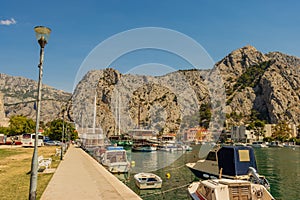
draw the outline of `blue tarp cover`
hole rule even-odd
[[[244,175],[248,174],[248,171],[249,167],[254,167],[257,171],[257,167],[254,152],[252,148],[251,147],[237,146],[224,146],[217,152],[218,158],[219,171],[223,167],[222,174],[231,176]]]

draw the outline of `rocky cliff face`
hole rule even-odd
[[[147,128],[153,128],[164,132],[177,132],[180,128],[182,117],[194,114],[199,108],[200,104],[207,104],[211,102],[214,88],[207,86],[207,77],[212,71],[196,70],[191,70],[179,71],[158,77],[131,75],[123,75],[112,69],[106,69],[102,71],[93,71],[88,74],[78,86],[75,92],[74,99],[81,95],[78,107],[86,107],[82,105],[88,103],[81,101],[84,99],[90,103],[87,109],[91,110],[87,113],[93,113],[91,108],[95,92],[90,91],[96,91],[97,101],[97,117],[96,121],[97,125],[102,127],[104,131],[110,134],[114,134],[120,126],[123,131],[140,126]],[[251,46],[247,46],[233,51],[215,65],[223,80],[223,85],[226,92],[226,98],[222,98],[226,106],[227,122],[233,125],[244,124],[254,118],[259,118],[265,120],[269,123],[276,123],[282,120],[287,120],[299,124],[300,120],[299,111],[299,68],[300,59],[277,52],[265,54],[260,52]],[[212,121],[222,111],[214,108],[216,114]],[[94,85],[93,89],[84,89],[83,85],[89,86]],[[82,119],[78,114],[75,118]],[[215,83],[221,80],[211,80]],[[219,101],[214,104],[223,104]]]
[[[36,113],[34,106],[36,100],[37,94],[37,82],[26,78],[20,77],[15,77],[4,74],[0,74],[0,90],[3,94],[4,98],[3,97],[5,117],[9,117],[13,115],[21,115],[29,117],[35,119]],[[55,89],[46,85],[43,85],[42,92],[41,120],[42,121],[47,122],[56,118],[59,117],[61,111],[61,107],[69,100],[72,94],[59,90]]]
[[[198,107],[197,93],[193,89],[182,72],[171,73],[165,76],[159,77],[144,76],[127,74],[122,76],[118,71],[111,69],[106,69],[102,71],[92,71],[88,73],[78,85],[73,96],[73,105],[74,109],[72,118],[84,127],[88,127],[92,128],[94,121],[96,127],[101,127],[109,135],[115,134],[120,128],[122,132],[139,127],[153,129],[164,132],[178,132],[182,116],[191,114],[197,111]],[[200,81],[200,71],[195,71],[196,76]],[[194,85],[201,84],[201,82],[194,81]],[[95,111],[92,110],[96,106],[96,115],[94,115]],[[94,99],[96,95],[96,102]]]
[[[300,59],[296,57],[287,55],[277,52],[273,52],[266,54],[260,52],[250,45],[233,51],[215,65],[215,70],[187,70],[174,72],[163,76],[157,77],[128,74],[122,74],[113,69],[96,70],[88,72],[77,86],[72,97],[72,101],[65,105],[69,98],[70,94],[45,86],[43,92],[42,120],[47,121],[60,117],[63,109],[68,109],[69,118],[73,120],[82,128],[100,128],[109,135],[139,127],[158,130],[163,133],[180,131],[182,119],[186,116],[195,116],[201,104],[211,105],[213,116],[211,120],[216,122],[211,128],[221,129],[216,124],[223,126],[220,107],[224,104],[228,123],[233,125],[244,124],[255,117],[265,120],[269,123],[276,123],[282,120],[286,120],[299,126],[300,118],[300,95],[299,91],[300,83]],[[34,118],[35,112],[33,104],[36,98],[36,82],[28,79],[0,74],[0,90],[4,95],[4,108],[6,116],[20,114]],[[222,93],[222,87],[226,93],[226,98]],[[220,73],[220,78],[216,73]]]
[[[278,52],[263,54],[251,46],[247,46],[232,52],[222,60],[215,65],[220,71],[225,81],[227,97],[227,113],[232,115],[231,116],[228,121],[233,124],[239,124],[246,123],[250,118],[250,116],[256,114],[258,118],[265,120],[270,123],[276,123],[283,120],[299,124],[300,120],[299,111],[300,108],[299,103],[299,81],[300,59],[295,57],[286,55]]]

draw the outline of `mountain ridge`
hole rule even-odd
[[[127,103],[127,108],[118,112],[130,119],[121,125],[126,128],[138,126],[138,102],[143,102],[139,109],[145,109],[140,114],[141,120],[148,128],[165,129],[161,132],[177,132],[184,116],[193,115],[202,104],[209,104],[211,100],[210,91],[205,84],[205,80],[211,71],[194,69],[186,70],[180,70],[158,77],[127,74],[122,74],[116,70],[108,68],[103,70],[95,70],[89,71],[77,85],[72,95],[72,102],[70,106],[70,118],[80,124],[84,117],[88,127],[92,126],[94,117],[93,112],[94,98],[96,94],[97,117],[96,126],[101,127],[110,134],[114,134],[118,128],[117,115],[116,90],[126,98],[120,97],[122,102]],[[252,46],[248,45],[231,52],[215,64],[215,66],[223,80],[226,97],[225,111],[227,115],[226,124],[231,125],[239,125],[248,123],[254,116],[269,123],[277,123],[283,120],[299,125],[300,119],[299,96],[300,80],[299,72],[300,68],[300,58],[277,52],[262,53]],[[18,110],[17,114],[22,110],[23,100],[18,109],[10,105],[10,102],[16,103],[16,99],[11,99],[10,94],[5,88],[4,83],[0,81],[0,89],[4,94],[4,104],[5,110]],[[65,102],[69,101],[71,94],[53,89],[48,97]],[[14,84],[16,88],[14,91],[25,96],[23,99],[34,101],[34,85],[24,92],[19,85]],[[61,116],[61,110],[63,103],[56,102],[53,106],[56,112],[46,119]],[[166,113],[161,116],[167,122],[163,123],[156,119],[152,119],[152,115],[158,115],[159,111]],[[170,110],[170,106],[175,103],[180,106]],[[5,76],[0,73],[0,77]],[[46,91],[51,91],[47,87]],[[22,83],[17,81],[23,87]]]

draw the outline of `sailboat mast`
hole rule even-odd
[[[122,135],[120,133],[120,95],[118,95],[118,135]]]
[[[96,121],[96,100],[97,92],[95,92],[94,101],[94,106],[93,121],[93,132],[95,135]]]

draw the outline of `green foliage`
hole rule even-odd
[[[261,120],[257,119],[256,120],[251,122],[247,127],[248,130],[254,130],[254,134],[257,138],[258,141],[260,136],[264,136],[265,132],[264,133],[265,122]]]
[[[246,71],[237,79],[236,83],[233,87],[234,90],[238,89],[243,89],[246,87],[254,87],[258,82],[265,71],[270,65],[270,61],[266,61],[268,62],[262,62],[261,64],[248,67]]]
[[[74,124],[64,121],[61,119],[55,119],[47,124],[48,129],[47,127],[46,135],[52,140],[60,140],[61,142],[63,131],[64,133],[64,140],[74,140],[78,138],[78,134],[75,130]]]
[[[7,127],[0,127],[0,133],[5,135],[9,135],[10,129]]]
[[[208,128],[209,126],[210,121],[212,113],[211,115],[211,105],[209,104],[201,104],[199,111],[199,125],[202,127]]]
[[[24,116],[12,116],[10,119],[9,131],[9,135],[19,135],[23,133],[31,133],[35,132],[35,122],[31,119],[27,118]]]
[[[181,122],[183,128],[190,127],[201,126],[207,128],[209,127],[209,125],[211,118],[211,105],[209,104],[201,104],[200,108],[198,112],[196,112],[190,116],[187,116],[183,117],[182,122],[182,124]]]
[[[288,123],[286,121],[282,121],[280,122],[275,126],[274,131],[272,135],[273,138],[280,141],[285,141],[289,139],[287,138],[289,138],[291,134],[291,130],[288,126]]]
[[[234,120],[235,122],[239,122],[243,117],[242,113],[237,114],[236,112],[232,112],[232,114],[231,112],[228,118],[230,118]]]

